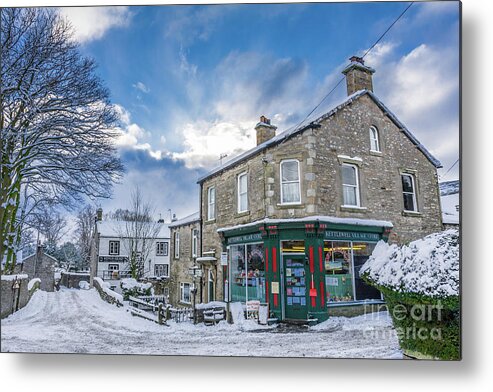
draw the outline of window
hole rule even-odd
[[[342,164],[342,174],[343,196],[343,206],[347,206],[358,207],[360,206],[359,183],[358,178],[358,170],[357,166],[349,164]]]
[[[180,248],[179,250],[180,244],[180,237],[179,232],[175,232],[174,245],[174,256],[177,260],[179,258]]]
[[[198,229],[192,229],[192,244],[191,242],[192,257],[197,257],[198,255],[198,236],[199,232]]]
[[[157,277],[166,277],[168,276],[169,268],[168,264],[155,264],[154,269],[154,276]]]
[[[108,270],[111,271],[118,271],[119,269],[119,265],[117,264],[108,264]]]
[[[238,212],[244,212],[248,210],[248,186],[247,179],[248,181],[247,173],[243,173],[238,176],[237,181],[237,187],[238,201],[237,199],[238,207]]]
[[[298,160],[285,160],[280,163],[281,179],[281,204],[296,204],[301,203],[300,178],[299,165]]]
[[[215,219],[215,187],[210,187],[208,190],[208,216],[207,214],[208,220],[212,220]]]
[[[370,140],[370,149],[371,151],[380,152],[379,137],[378,131],[376,127],[372,126],[369,128]]]
[[[262,302],[266,301],[265,282],[265,253],[262,242],[257,244],[239,245],[232,245],[229,249],[230,271],[229,290],[230,300],[244,302],[251,300],[258,300]]]
[[[109,254],[112,255],[119,255],[120,253],[120,242],[118,241],[109,241]]]
[[[180,283],[180,301],[186,303],[191,303],[191,284],[189,283],[182,283],[184,282]]]
[[[156,253],[157,256],[168,256],[168,242],[157,242],[157,246]]]
[[[415,180],[413,174],[401,174],[402,186],[403,191],[404,211],[411,211],[416,212],[418,211],[416,199],[415,184]]]

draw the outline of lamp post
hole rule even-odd
[[[189,268],[188,272],[191,277],[192,277],[193,285],[193,290],[192,288],[193,296],[193,319],[195,325],[196,323],[196,295],[197,291],[196,282],[196,278],[201,278],[203,274],[201,268],[197,266],[193,266],[192,268]]]

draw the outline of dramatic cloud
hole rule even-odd
[[[76,40],[82,43],[102,38],[109,29],[116,27],[122,27],[128,25],[131,15],[128,7],[118,7],[112,6],[110,7],[66,7],[60,8],[61,15],[66,17],[71,23],[74,28]]]

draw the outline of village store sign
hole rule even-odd
[[[262,237],[261,233],[252,233],[254,234],[249,234],[240,236],[232,237],[228,238],[227,241],[228,245],[231,244],[243,243],[252,242],[258,242],[262,241]]]
[[[358,241],[367,242],[378,242],[382,237],[377,233],[356,232],[334,231],[325,231],[325,239],[336,240]]]

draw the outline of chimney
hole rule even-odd
[[[103,211],[101,207],[96,210],[96,220],[98,221],[102,221],[102,219]]]
[[[175,222],[177,220],[176,215],[177,214],[173,214],[172,217],[171,222]]]
[[[348,96],[360,90],[368,90],[373,92],[372,76],[375,70],[370,67],[364,65],[364,61],[361,57],[353,56],[349,59],[351,62],[342,72],[346,77],[347,92]]]
[[[270,119],[266,118],[265,116],[261,116],[260,118],[260,122],[255,126],[256,134],[257,145],[259,145],[272,138],[275,136],[275,132],[277,128],[276,126],[272,125]]]

